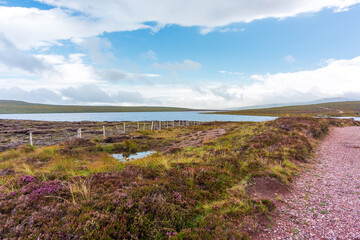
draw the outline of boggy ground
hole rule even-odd
[[[160,129],[160,124],[163,129],[168,128],[172,128],[175,126],[184,126],[197,125],[197,123],[192,121],[164,121],[127,122],[116,122],[112,121],[100,122],[90,121],[72,122],[50,121],[18,120],[0,119],[0,152],[9,149],[14,149],[30,142],[29,135],[31,131],[33,138],[33,144],[38,147],[41,146],[49,146],[72,140],[77,137],[77,132],[80,128],[82,133],[82,138],[87,139],[91,139],[102,138],[104,126],[106,137],[114,137],[114,139],[124,139],[129,138],[128,133],[140,130],[149,130],[153,124],[153,129]],[[124,124],[126,124],[124,133]],[[112,141],[110,138],[108,141]]]
[[[101,137],[103,133],[102,129],[104,125],[107,131],[107,135],[112,136],[118,134],[120,132],[116,127],[122,129],[122,124],[117,122],[93,122],[89,121],[75,122],[51,122],[43,121],[21,120],[12,120],[0,119],[0,151],[15,148],[25,144],[29,144],[29,133],[32,132],[34,145],[39,146],[46,146],[58,144],[75,138],[77,134],[78,129],[82,128],[82,134],[84,138],[92,138]],[[147,123],[147,127],[149,128],[149,123]]]
[[[310,157],[318,140],[325,136],[330,126],[353,126],[359,123],[351,120],[300,118],[281,118],[274,121],[262,123],[209,123],[198,126],[170,128],[159,131],[136,131],[126,136],[113,136],[109,138],[77,139],[52,146],[40,147],[21,146],[15,150],[8,150],[0,153],[0,234],[1,238],[58,239],[247,239],[255,237],[267,226],[271,226],[276,207],[281,200],[278,195],[286,191],[294,176],[302,174],[301,170]],[[108,153],[119,153],[128,154],[146,150],[159,150],[157,154],[127,163],[118,162]]]
[[[259,239],[360,239],[360,127],[347,127],[341,128],[333,129],[319,147],[312,165],[304,172],[291,189],[291,194],[280,195],[284,204],[279,209],[279,216],[274,227],[259,236]]]

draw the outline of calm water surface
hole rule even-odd
[[[273,120],[277,117],[257,116],[226,115],[216,114],[199,114],[203,112],[119,112],[111,113],[61,113],[39,114],[0,114],[0,119],[13,119],[30,120],[53,121],[170,121],[177,120],[200,121],[204,122],[211,121],[253,121],[257,122]]]
[[[132,154],[128,157],[123,156],[123,154],[112,154],[113,157],[121,162],[131,161],[132,160],[141,159],[145,157],[149,156],[156,153],[156,151],[147,151],[145,152],[139,152],[135,154]]]
[[[344,119],[353,119],[357,121],[360,121],[360,117],[339,117],[337,118]]]

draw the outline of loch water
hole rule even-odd
[[[57,113],[35,114],[0,114],[0,119],[34,120],[45,121],[78,121],[171,121],[175,120],[194,121],[208,122],[213,121],[250,121],[259,122],[273,120],[277,117],[259,116],[229,115],[221,114],[205,114],[210,112],[186,111],[181,112],[116,112],[94,113]]]

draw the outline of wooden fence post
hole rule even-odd
[[[151,131],[153,131],[154,123],[152,120],[151,125]]]
[[[77,132],[77,138],[81,138],[82,137],[81,134],[81,128],[79,128]]]
[[[126,132],[126,123],[124,121],[123,126],[124,135]]]
[[[137,130],[140,130],[140,123],[138,121],[137,126]]]
[[[106,130],[104,125],[103,127],[103,136],[105,139],[106,135]]]
[[[30,145],[33,146],[32,132],[30,132],[29,135],[30,141]]]

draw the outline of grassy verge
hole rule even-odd
[[[0,153],[0,235],[5,238],[54,239],[195,239],[248,239],[249,235],[256,233],[262,224],[268,224],[266,220],[274,209],[274,200],[254,196],[247,192],[247,182],[260,177],[267,177],[284,184],[290,184],[296,174],[301,173],[301,165],[310,159],[314,147],[321,138],[325,136],[330,126],[347,126],[359,124],[351,120],[300,118],[281,118],[274,121],[262,123],[212,123],[184,128],[168,129],[156,132],[142,131],[131,133],[144,138],[114,143],[107,143],[101,139],[87,140],[77,140],[51,147],[33,148],[28,146]],[[162,152],[177,143],[189,141],[204,132],[220,128],[226,130],[226,134],[215,140],[210,139],[198,145],[181,147],[167,154]],[[152,149],[159,150],[157,154],[128,163],[121,163],[112,158],[108,153],[118,152],[126,154]]]

